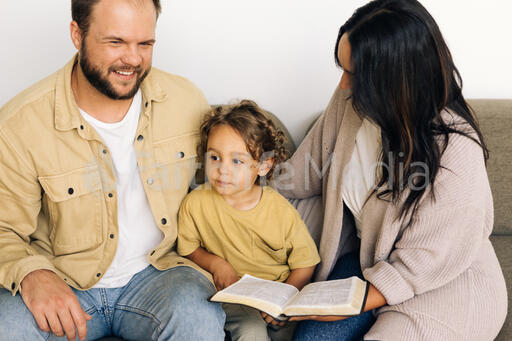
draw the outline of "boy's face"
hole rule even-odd
[[[211,185],[218,193],[225,197],[229,197],[233,199],[241,198],[250,191],[258,176],[263,176],[267,174],[269,170],[268,166],[264,163],[261,164],[254,160],[248,150],[244,141],[237,131],[232,128],[228,125],[220,125],[211,129],[208,139],[206,158],[206,174]]]

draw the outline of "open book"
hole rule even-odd
[[[260,279],[246,274],[240,280],[212,296],[211,301],[240,304],[250,306],[264,312],[280,320],[285,320],[289,316],[312,315],[336,315],[345,316],[358,315],[363,312],[368,291],[369,284],[355,276],[350,278],[337,280],[309,283],[299,292],[294,286],[279,282]]]

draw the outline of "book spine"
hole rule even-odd
[[[370,284],[367,280],[366,283],[366,288],[364,297],[360,313],[359,315],[363,314],[364,312],[364,308],[365,308],[368,295],[369,291]]]

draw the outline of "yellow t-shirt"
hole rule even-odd
[[[199,247],[228,261],[234,268],[240,277],[246,274],[269,280],[285,281],[289,275],[291,269],[308,267],[318,264],[320,260],[316,246],[299,214],[287,200],[270,187],[263,187],[263,192],[259,203],[253,209],[245,211],[233,208],[208,184],[196,188],[184,199],[179,213],[178,236],[178,253],[183,256],[189,255]]]

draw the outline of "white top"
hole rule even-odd
[[[140,89],[133,99],[132,103],[126,115],[120,122],[112,123],[101,122],[80,109],[80,111],[85,120],[95,129],[102,139],[112,159],[116,181],[114,196],[111,200],[117,199],[118,215],[118,244],[116,253],[112,263],[104,275],[94,287],[99,288],[112,288],[121,287],[127,284],[131,277],[149,265],[145,255],[157,246],[163,238],[163,234],[157,227],[148,202],[139,173],[135,150],[133,144],[142,108],[142,95]]]
[[[343,177],[342,196],[344,202],[350,210],[354,217],[358,236],[360,238],[361,217],[362,209],[367,199],[376,187],[376,175],[380,173],[381,165],[379,161],[379,156],[381,149],[381,132],[379,127],[367,119],[363,119],[362,125],[357,134],[353,153],[349,162],[344,169]]]

